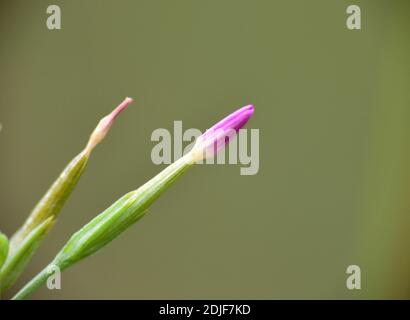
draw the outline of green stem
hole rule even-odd
[[[45,283],[50,275],[50,274],[47,270],[49,266],[47,266],[20,290],[12,299],[13,300],[21,300],[25,299]]]

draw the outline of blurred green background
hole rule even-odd
[[[118,120],[107,138],[96,150],[81,181],[63,210],[57,224],[35,256],[29,267],[10,293],[14,292],[49,262],[71,234],[125,193],[136,188],[163,168],[152,163],[150,156],[154,142],[149,141],[152,131],[158,128],[173,129],[173,120],[182,120],[185,128],[206,128],[238,107],[253,103],[257,111],[247,127],[260,129],[260,169],[256,176],[240,176],[239,165],[219,165],[198,166],[191,170],[152,207],[148,215],[103,250],[62,273],[62,291],[41,288],[32,298],[54,299],[190,299],[211,298],[256,299],[317,299],[410,298],[409,204],[410,164],[410,89],[410,1],[288,1],[259,0],[91,1],[3,1],[0,9],[0,229],[11,236],[68,161],[80,151],[97,122],[127,95],[136,101]],[[362,31],[349,31],[346,27],[346,6],[359,4],[362,12]],[[62,30],[51,31],[46,28],[46,7],[51,4],[60,5],[62,12]],[[361,266],[362,290],[348,290],[346,268],[353,264]]]

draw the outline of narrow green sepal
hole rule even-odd
[[[15,233],[11,239],[11,253],[14,254],[14,248],[18,246],[32,230],[47,219],[51,217],[55,219],[58,215],[65,202],[75,187],[85,168],[89,158],[89,154],[82,152],[73,159],[66,167],[43,197],[34,208],[29,217],[21,228]]]
[[[185,172],[193,164],[188,162],[185,158],[182,158],[169,166],[148,182],[139,188],[126,194],[97,216],[72,236],[53,261],[54,264],[58,265],[63,269],[88,256],[99,250],[144,216],[149,206]]]

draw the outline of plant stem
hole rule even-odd
[[[48,271],[48,266],[47,266],[19,291],[12,299],[13,300],[21,300],[25,299],[31,294],[45,283],[50,275]]]

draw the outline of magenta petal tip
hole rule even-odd
[[[250,104],[243,107],[235,111],[214,125],[198,138],[196,146],[193,153],[195,161],[211,157],[224,147],[239,130],[242,129],[253,115],[254,111],[254,106]]]

